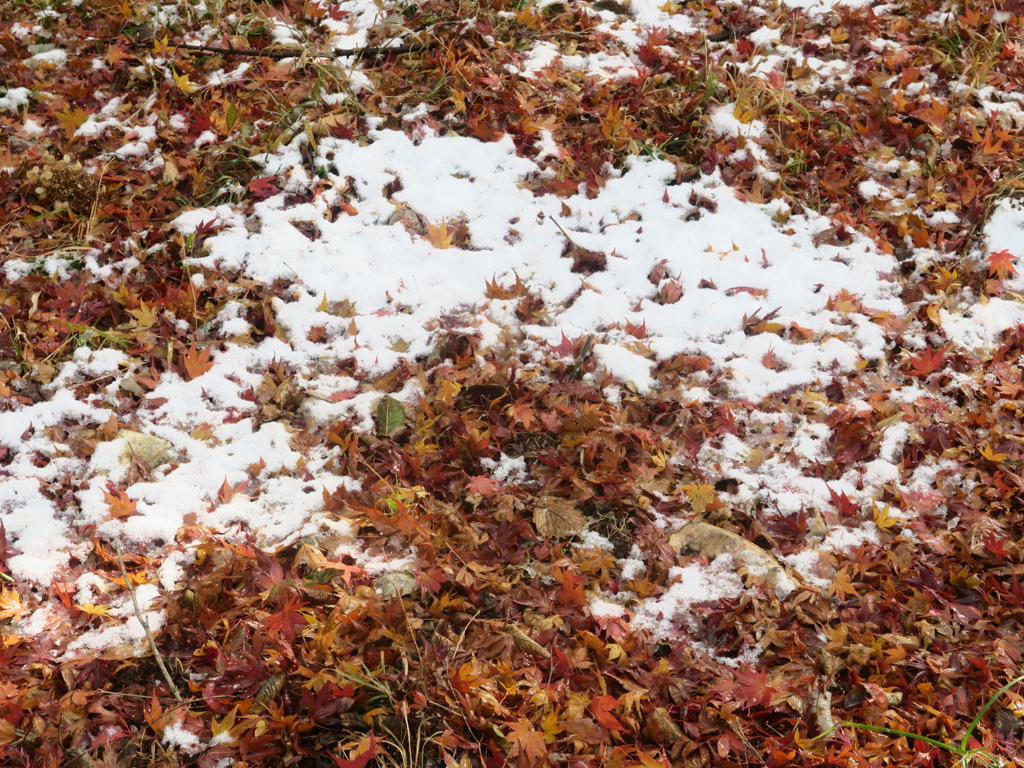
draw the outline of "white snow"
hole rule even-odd
[[[361,390],[361,382],[428,356],[436,346],[440,317],[482,337],[479,353],[504,344],[534,360],[552,357],[551,345],[589,335],[606,397],[654,391],[656,364],[682,354],[708,356],[729,395],[756,403],[777,393],[813,387],[883,356],[887,340],[876,318],[908,312],[898,297],[896,261],[856,232],[842,242],[827,236],[833,222],[814,214],[791,215],[783,202],[746,203],[714,173],[676,184],[676,167],[665,159],[635,157],[594,195],[535,195],[529,186],[554,174],[548,161],[564,154],[549,131],[541,131],[535,161],[520,155],[509,136],[491,143],[434,132],[423,108],[405,115],[415,135],[377,128],[358,141],[321,138],[316,162],[331,171],[312,202],[288,205],[285,192],[259,202],[250,216],[230,204],[183,212],[172,225],[184,236],[209,223],[217,230],[189,262],[202,286],[204,267],[289,287],[271,306],[282,333],[254,344],[241,343],[250,330],[243,301],[228,303],[205,331],[223,344],[212,354],[210,369],[189,381],[164,373],[129,427],[170,442],[174,459],[123,490],[136,507],[134,516],[110,518],[107,483],[125,481],[121,440],[100,441],[90,459],[75,455],[49,428],[101,427],[110,417],[109,402],[136,365],[121,351],[80,349],[61,367],[45,401],[0,410],[0,445],[12,456],[0,484],[0,515],[16,554],[7,561],[14,578],[44,586],[65,573],[80,544],[73,525],[93,524],[96,534],[140,549],[172,541],[182,525],[201,524],[223,532],[248,527],[267,548],[312,533],[328,533],[372,574],[414,567],[414,557],[369,560],[350,524],[323,516],[323,494],[356,482],[330,472],[326,450],[301,451],[283,423],[262,423],[251,395],[271,365],[287,366],[305,397],[303,413],[319,425],[346,418],[367,431],[380,393]],[[830,428],[807,415],[787,423],[776,413],[764,422],[791,430],[787,456],[768,452],[754,463],[750,444],[730,434],[707,441],[698,458],[703,467],[742,481],[734,503],[762,502],[784,515],[829,503],[831,488],[866,510],[883,484],[899,484],[899,462],[913,429],[902,423],[887,427],[877,455],[828,484],[805,470],[825,455]],[[738,596],[744,587],[726,555],[709,564],[672,569],[668,591],[639,605],[631,626],[662,639],[689,625],[694,604]],[[1003,330],[1024,322],[1024,274],[1006,279],[1007,296],[938,311],[948,341],[967,350],[989,349]],[[647,70],[632,52],[569,55],[543,40],[522,55],[517,71],[535,81],[561,70],[600,80],[632,78]],[[605,27],[630,52],[654,27],[692,34],[694,20],[657,0],[633,0],[628,20]],[[117,99],[77,128],[81,139],[121,130],[126,142],[116,155],[129,161],[152,154],[157,133],[152,124],[123,124]],[[807,581],[820,585],[823,554],[881,540],[873,523],[854,528],[834,527],[816,547],[786,559]],[[122,594],[110,609],[119,622],[74,639],[68,654],[119,646],[141,650],[143,630]],[[301,132],[291,143],[255,160],[289,192],[306,191],[314,180],[304,159],[307,137]],[[986,255],[1005,249],[1024,259],[1024,209],[1002,200],[985,227]],[[708,127],[721,136],[742,137],[764,173],[771,172],[755,140],[769,128],[732,103],[714,108]],[[359,47],[382,13],[377,3],[355,0],[343,21],[324,19],[334,48]],[[153,583],[137,588],[154,630],[161,625],[160,592],[178,586],[189,554],[167,558]],[[487,282],[507,287],[520,281],[544,306],[535,325],[517,321],[514,301],[487,298]],[[74,260],[57,252],[36,263],[10,258],[3,266],[11,282],[38,271],[64,279]],[[764,27],[750,39],[775,51],[758,66],[763,74],[799,52],[781,46],[779,32]],[[957,465],[924,461],[903,488],[929,494],[938,475],[955,472]],[[529,482],[525,460],[506,456],[484,466],[499,483]],[[574,272],[574,259],[561,257],[568,244],[604,255],[604,270]],[[982,108],[1020,127],[1019,99],[1004,94]],[[806,60],[817,78],[839,81],[848,76],[843,61]],[[106,582],[84,576],[76,582],[79,603],[106,598]],[[0,110],[17,113],[31,103],[28,88],[10,88],[0,98]],[[76,383],[103,376],[113,378],[106,392],[80,400],[73,394]],[[713,401],[706,378],[675,394],[685,404]],[[863,199],[882,206],[892,193],[868,178],[856,188]],[[42,489],[51,483],[81,486],[66,509]],[[270,31],[277,43],[302,44],[303,31],[281,21]],[[21,632],[45,631],[57,619],[49,608],[24,621]],[[788,7],[825,15],[838,1],[784,0]],[[622,607],[601,596],[590,603],[594,616],[624,616]],[[167,728],[164,743],[187,750],[197,747],[193,735]],[[38,67],[62,66],[67,55],[57,48],[28,60]],[[637,551],[621,563],[623,580],[644,573],[643,556]],[[889,394],[894,403],[911,403],[926,391],[909,386]],[[208,77],[210,85],[245,77],[246,65]],[[420,386],[413,379],[394,397],[415,404]],[[444,249],[443,233],[462,228],[467,241]],[[839,294],[853,296],[863,308],[828,308]],[[357,378],[337,375],[338,361],[355,360]],[[170,126],[182,132],[189,124],[184,115],[170,115]],[[955,222],[955,213],[937,211],[932,225]],[[353,70],[353,89],[371,87],[368,78]],[[229,501],[215,502],[224,484],[235,490]],[[923,338],[907,334],[907,348],[925,346]],[[26,117],[26,136],[42,129]],[[15,24],[19,38],[35,32]],[[312,240],[297,225],[319,231]],[[607,543],[594,533],[587,544]],[[196,145],[217,139],[210,131]]]

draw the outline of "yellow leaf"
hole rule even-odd
[[[847,596],[856,597],[857,593],[851,582],[848,567],[843,567],[836,576],[834,581],[828,588],[828,592],[841,600],[845,600]]]
[[[4,588],[0,592],[0,620],[11,618],[19,615],[25,611],[25,609],[21,602],[20,597],[16,590]]]
[[[172,76],[176,86],[179,90],[187,95],[190,95],[196,92],[199,88],[199,86],[191,82],[187,74],[178,75],[177,73],[172,71]]]
[[[627,660],[628,656],[620,644],[611,643],[606,646],[609,662],[615,662],[620,659]]]
[[[448,379],[442,379],[440,391],[437,399],[442,403],[447,405],[453,402],[463,388],[461,383]]]
[[[702,514],[708,506],[717,500],[717,495],[713,486],[709,484],[700,483],[698,484],[684,485],[683,488],[689,499],[693,510],[698,514]]]
[[[90,603],[84,603],[82,604],[76,604],[76,607],[83,612],[93,615],[107,615],[110,611],[110,607],[105,605],[100,606]]]
[[[212,719],[212,735],[215,737],[223,733],[231,735],[231,731],[234,726],[237,709],[237,707],[234,707],[229,714],[218,723],[216,719]]]
[[[428,223],[428,241],[435,247],[441,249],[447,249],[452,247],[452,240],[454,235],[454,231],[450,232],[447,227],[445,220],[443,218],[439,225],[435,225]]]
[[[893,527],[899,522],[898,518],[894,518],[889,515],[890,508],[889,504],[882,507],[873,504],[873,519],[876,526],[881,530],[886,531]]]
[[[994,463],[1003,463],[1006,459],[1008,455],[1003,453],[999,453],[993,452],[992,448],[987,444],[979,449],[979,452],[984,459]]]
[[[160,56],[167,56],[170,52],[170,48],[166,34],[163,38],[154,41],[152,52]]]
[[[734,115],[738,121],[744,124],[749,124],[758,117],[758,113],[755,108],[751,107],[746,109],[741,109],[738,105],[734,111]],[[734,250],[738,250],[738,248],[734,245]]]
[[[551,711],[544,716],[541,721],[541,726],[542,730],[545,734],[545,741],[552,744],[555,736],[563,731],[564,727],[560,725],[558,716],[555,711]]]
[[[140,302],[140,309],[132,310],[128,310],[128,314],[132,316],[141,329],[147,329],[152,327],[156,323],[157,315],[145,302]]]

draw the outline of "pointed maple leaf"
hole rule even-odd
[[[190,80],[187,73],[183,73],[180,75],[172,69],[172,77],[176,87],[183,93],[187,95],[190,95],[194,93],[199,89],[198,85]]]
[[[528,431],[533,430],[537,422],[537,417],[533,407],[526,403],[519,402],[508,406],[506,410],[513,422],[521,425]]]
[[[666,275],[666,265],[669,261],[666,259],[662,259],[651,271],[648,276],[648,279],[652,284],[656,286],[663,280]]]
[[[4,587],[0,589],[0,620],[6,620],[20,615],[27,610],[23,605],[19,593],[15,590]]]
[[[764,367],[771,370],[778,368],[782,365],[781,361],[774,355],[774,348],[772,347],[761,357],[761,362]]]
[[[280,193],[280,188],[276,185],[274,176],[266,176],[252,180],[245,186],[251,194],[259,200],[263,200]]]
[[[505,287],[499,284],[496,277],[489,281],[485,281],[487,298],[502,300],[507,300],[524,296],[528,293],[527,287],[522,281],[517,272],[516,274],[516,281],[510,287]]]
[[[749,666],[743,666],[734,671],[734,677],[735,682],[732,692],[735,700],[746,704],[752,707],[763,707],[768,705],[777,690],[768,684],[766,670],[758,671]]]
[[[984,539],[984,543],[985,547],[990,553],[999,558],[1010,558],[1011,552],[1007,550],[1005,545],[1013,542],[1007,537],[999,538],[993,533],[989,533]]]
[[[847,596],[856,597],[858,593],[851,583],[848,567],[845,567],[840,570],[832,584],[829,585],[828,592],[843,601]]]
[[[499,490],[500,484],[492,478],[486,475],[479,475],[471,478],[470,482],[466,485],[466,492],[476,494],[484,497],[492,495]]]
[[[110,508],[110,515],[116,519],[122,519],[139,514],[136,510],[137,502],[130,499],[122,489],[115,495],[108,492],[103,493]]]
[[[447,226],[446,222],[443,218],[439,225],[435,225],[428,223],[427,230],[427,238],[431,245],[439,249],[448,249],[452,247],[452,242],[455,232],[449,230]]]
[[[921,354],[910,359],[910,368],[909,373],[914,376],[925,377],[936,371],[941,366],[945,359],[945,352],[942,350],[927,348]]]
[[[626,321],[624,330],[635,338],[641,339],[646,338],[648,331],[645,320],[638,326],[630,321]]]
[[[544,762],[548,752],[544,732],[535,730],[527,719],[520,717],[518,722],[510,725],[510,731],[506,740],[512,743],[511,756],[523,756],[528,766],[539,765]]]
[[[234,495],[234,490],[225,476],[224,480],[217,494],[220,501],[225,504],[231,501],[231,500]]]
[[[294,639],[307,624],[306,614],[301,610],[309,605],[294,595],[290,594],[284,600],[280,611],[270,614],[263,623],[263,627],[268,635],[278,635],[288,640]]]
[[[656,303],[664,305],[673,304],[679,301],[683,294],[683,289],[681,284],[678,280],[670,279],[661,286],[654,300]]]
[[[1004,249],[994,252],[985,259],[988,264],[989,276],[1001,279],[1016,276],[1018,271],[1014,264],[1018,257],[1012,254],[1009,250]]]
[[[562,331],[560,344],[552,344],[548,345],[553,351],[564,356],[570,356],[574,354],[574,345]]]
[[[365,768],[369,761],[377,755],[378,751],[378,741],[372,732],[370,735],[361,740],[355,751],[355,754],[349,759],[340,758],[335,755],[330,755],[339,768]]]
[[[66,138],[71,139],[79,128],[87,121],[90,115],[82,108],[68,108],[57,113],[58,126],[64,133]]]
[[[588,708],[598,723],[609,730],[620,731],[626,730],[625,726],[610,713],[620,704],[617,698],[609,695],[603,695],[594,699],[591,703]]]
[[[827,486],[830,494],[831,501],[838,510],[842,517],[851,517],[857,514],[858,509],[855,503],[849,498],[845,492],[839,493]]]
[[[183,352],[182,364],[186,380],[190,381],[202,375],[210,369],[213,365],[211,358],[211,350],[209,347],[201,351],[194,345]]]
[[[876,526],[882,531],[886,531],[894,527],[899,522],[899,518],[895,518],[890,515],[891,508],[888,504],[881,507],[873,503],[873,520]]]

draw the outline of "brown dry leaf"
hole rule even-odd
[[[765,580],[782,600],[798,587],[797,582],[786,573],[782,566],[776,559],[759,547],[736,534],[703,522],[692,522],[670,536],[669,545],[679,550],[712,558],[730,553],[737,565],[743,566],[755,573],[764,575]]]
[[[352,115],[348,113],[335,113],[322,116],[311,128],[314,137],[318,139],[327,136],[331,136],[333,131],[338,128],[345,129],[351,129],[354,124],[354,119]]]
[[[511,637],[516,648],[522,652],[538,656],[545,659],[550,658],[551,655],[549,651],[540,645],[513,624],[507,624],[502,630]]]
[[[122,429],[117,432],[117,437],[125,442],[125,447],[121,450],[119,460],[127,466],[135,458],[139,459],[152,468],[156,467],[170,460],[173,446],[169,441],[140,432],[127,429]]]
[[[374,583],[374,587],[379,595],[385,599],[392,599],[414,595],[419,591],[419,587],[414,576],[410,572],[399,571],[386,573],[379,577]]]
[[[162,184],[174,186],[181,177],[177,159],[169,155],[163,155],[164,166],[162,180]]]
[[[573,501],[551,495],[546,494],[537,498],[534,510],[534,523],[537,534],[543,537],[568,538],[580,534],[586,524],[586,518],[578,509]]]
[[[815,717],[816,724],[820,733],[824,734],[834,729],[836,724],[831,712],[832,698],[831,691],[819,687],[816,682],[812,687],[808,696],[808,704]]]
[[[646,719],[643,734],[660,744],[669,744],[682,738],[683,734],[678,725],[672,719],[666,707],[658,707],[652,711]]]
[[[109,511],[112,518],[117,519],[122,519],[134,516],[139,514],[136,509],[137,505],[136,501],[130,499],[122,489],[115,495],[105,492],[104,496],[109,506]]]
[[[295,557],[295,567],[305,566],[311,571],[319,570],[330,566],[330,562],[317,547],[311,545],[306,543],[302,543]]]
[[[284,672],[277,672],[269,677],[260,687],[255,696],[250,712],[257,713],[265,709],[268,704],[275,699],[282,690],[288,674]]]

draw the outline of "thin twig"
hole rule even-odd
[[[121,571],[130,592],[132,602],[137,618],[144,630],[146,636],[159,668],[175,699],[181,704],[185,703],[165,664],[148,624],[140,608],[135,590],[125,566],[119,544],[115,541],[113,544]]]
[[[560,231],[572,247],[577,248],[581,248],[569,235],[559,222],[556,217],[552,216],[550,218],[555,225]]]
[[[364,59],[421,52],[433,47],[434,41],[426,43],[413,43],[396,46],[372,46],[349,49],[337,49],[327,52],[308,52],[308,58],[354,57]],[[293,49],[278,51],[243,49],[230,47],[205,46],[189,44],[173,44],[172,47],[206,53],[259,57],[269,58],[279,60],[290,58],[296,58],[303,54],[303,49]]]

